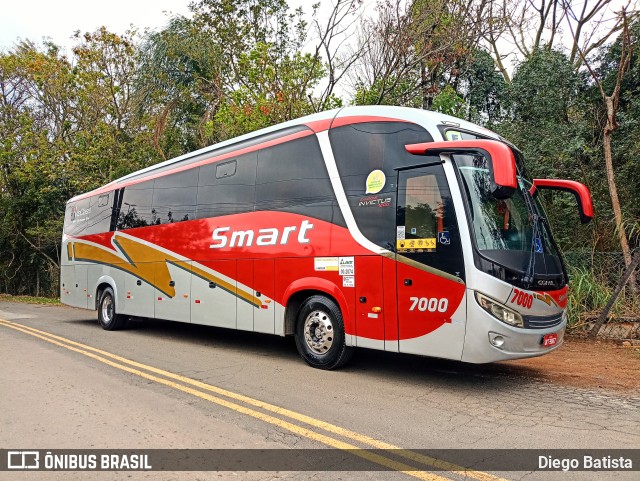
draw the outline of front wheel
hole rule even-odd
[[[347,347],[345,341],[344,323],[340,309],[333,300],[322,296],[318,295],[311,297],[304,302],[300,309],[297,317],[295,339],[298,352],[309,365],[316,368],[328,370],[337,368],[347,363],[353,354],[353,348]]]
[[[117,330],[124,327],[126,320],[123,316],[116,313],[115,297],[111,288],[105,288],[101,295],[98,310],[98,320],[103,329],[108,330]]]

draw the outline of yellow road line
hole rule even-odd
[[[74,347],[26,329],[22,329],[23,325],[0,319],[0,325],[25,333],[66,349],[79,353],[110,366],[187,393],[219,405],[279,427],[337,449],[346,450],[355,455],[379,465],[427,481],[449,481],[451,480],[429,473],[419,471],[413,466],[398,462],[380,455],[363,450],[354,445],[317,433],[308,429],[220,398],[174,382],[125,366],[79,348]]]
[[[295,420],[353,440],[374,448],[394,450],[394,454],[409,460],[440,469],[450,471],[457,471],[466,476],[482,481],[507,481],[502,478],[484,472],[472,470],[444,461],[412,451],[403,449],[394,445],[305,415],[240,394],[229,391],[203,382],[150,366],[86,345],[43,331],[27,326],[0,319],[1,324],[18,329],[23,328],[38,334],[47,336],[78,347],[88,351],[92,351],[127,364],[215,393]]]

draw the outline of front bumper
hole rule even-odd
[[[496,361],[540,356],[549,353],[562,345],[566,326],[566,317],[560,324],[544,329],[529,329],[513,327],[498,320],[478,306],[475,299],[471,298],[467,306],[467,325],[462,357],[461,361],[473,363],[487,363]],[[557,343],[552,346],[543,346],[543,337],[548,334],[557,334]],[[500,347],[496,347],[491,342],[491,338],[501,336],[504,341]]]

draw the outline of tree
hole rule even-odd
[[[624,221],[614,172],[611,139],[613,132],[619,127],[617,116],[620,101],[622,81],[631,64],[632,46],[626,11],[624,9],[619,13],[622,20],[622,31],[620,49],[620,58],[616,77],[616,81],[611,94],[607,95],[601,82],[580,48],[577,49],[599,90],[606,113],[606,118],[603,128],[603,148],[605,169],[614,215],[616,230],[627,268],[631,265],[632,258],[628,240],[624,225]],[[638,296],[638,289],[635,274],[631,272],[629,278],[629,283],[634,294]]]
[[[466,116],[468,120],[484,124],[491,128],[503,119],[507,92],[507,84],[489,53],[481,48],[476,48],[471,54],[471,58],[463,69],[460,76],[460,87],[468,106]]]
[[[226,97],[226,80],[231,74],[229,65],[223,56],[222,43],[207,33],[193,20],[180,16],[174,16],[162,31],[147,33],[141,49],[137,52],[138,58],[134,84],[137,114],[141,117],[148,116],[147,122],[153,126],[153,145],[164,160],[225,139],[212,129],[212,122]]]
[[[66,93],[73,83],[72,67],[53,45],[46,45],[46,51],[39,51],[32,43],[22,42],[11,52],[0,55],[0,100],[1,104],[0,125],[0,231],[0,265],[6,290],[13,292],[42,293],[40,286],[57,278],[59,263],[58,244],[61,226],[59,208],[68,192],[68,185],[60,168],[65,159],[65,140],[68,135],[73,99]]]
[[[517,145],[525,154],[529,177],[552,177],[576,179],[588,185],[597,184],[601,174],[591,154],[588,104],[583,97],[587,86],[584,77],[576,72],[566,55],[557,51],[541,49],[520,64],[514,73],[512,82],[506,90],[506,98],[503,104],[506,110],[504,119],[494,126],[497,132]],[[579,246],[590,241],[594,226],[578,226],[565,220],[575,218],[575,200],[566,194],[554,194],[552,197],[545,195],[549,208],[547,212],[559,243],[565,249]]]
[[[510,57],[525,59],[541,49],[560,49],[569,44],[568,58],[576,70],[582,66],[583,59],[578,53],[578,48],[587,56],[605,44],[623,28],[619,16],[612,14],[616,4],[613,0],[521,0],[514,1],[505,0],[489,0],[490,20],[491,26],[484,35],[484,40],[506,81],[511,81],[504,61]]]
[[[95,32],[76,36],[78,42],[71,61],[53,44],[45,43],[43,49],[32,42],[23,42],[11,51],[0,56],[0,236],[0,269],[8,292],[51,295],[57,291],[60,240],[66,202],[70,197],[98,186],[155,161],[148,131],[133,114],[131,98],[131,78],[135,67],[132,38],[114,35],[102,28]]]
[[[471,53],[477,45],[487,21],[487,2],[474,0],[432,1],[415,0],[411,2],[387,0],[379,5],[377,20],[364,20],[361,29],[362,33],[358,40],[359,48],[364,52],[350,76],[354,90],[356,103],[393,104],[431,109],[438,93],[448,85],[456,92],[461,71],[471,57]]]

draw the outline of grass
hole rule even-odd
[[[61,305],[61,304],[58,298],[37,297],[33,296],[15,296],[8,294],[0,294],[0,301],[20,302],[32,304],[55,305]]]
[[[602,311],[614,290],[602,280],[597,278],[592,271],[582,268],[570,268],[569,273],[570,280],[568,302],[568,323],[570,328],[578,326],[585,317],[595,317]],[[633,299],[626,288],[618,299],[610,314],[614,317],[633,317],[638,315],[638,301]]]

